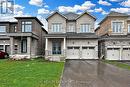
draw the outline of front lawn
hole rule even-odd
[[[130,70],[130,65],[116,61],[107,60],[103,60],[103,62],[111,64],[116,66],[122,68]]]
[[[64,64],[63,62],[48,62],[41,59],[37,59],[33,60],[19,61],[4,60],[0,60],[0,87],[58,87],[59,83],[63,68]]]

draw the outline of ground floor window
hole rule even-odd
[[[23,39],[21,43],[21,52],[23,53],[27,53],[27,40],[25,39]]]
[[[61,54],[61,42],[53,42],[52,45],[52,53],[55,54]]]
[[[0,45],[0,51],[3,51],[4,50],[4,46],[2,45]]]

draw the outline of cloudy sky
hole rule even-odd
[[[97,17],[97,19],[96,23],[97,23],[103,19],[110,11],[114,11],[123,13],[127,13],[130,14],[130,0],[15,0],[15,16],[36,16],[41,19],[42,19],[43,23],[46,23],[44,18],[48,17],[46,16],[48,15],[54,11],[54,10],[58,10],[58,11],[63,13],[68,12],[74,12],[80,14],[84,11],[92,12],[90,13]]]

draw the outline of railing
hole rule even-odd
[[[64,55],[65,54],[65,50],[57,51],[52,51],[48,50],[47,52],[46,50],[46,54],[47,56],[56,55]]]

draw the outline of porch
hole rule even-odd
[[[66,38],[64,37],[46,37],[46,39],[45,43],[46,41],[45,46],[45,57],[47,60],[54,61],[63,61],[65,59],[66,55]]]

